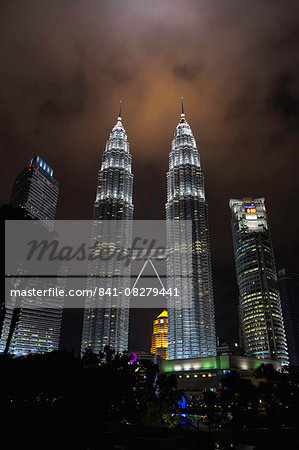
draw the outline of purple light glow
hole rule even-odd
[[[128,354],[129,362],[129,363],[133,363],[137,361],[137,354],[133,352]]]

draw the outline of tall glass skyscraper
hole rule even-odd
[[[10,202],[12,205],[23,208],[26,212],[27,215],[35,219],[46,220],[54,220],[55,218],[59,189],[59,185],[53,176],[53,170],[38,156],[34,156],[29,162],[23,170],[17,177],[14,184],[11,195]]]
[[[280,294],[282,308],[284,320],[289,358],[290,364],[299,366],[299,290],[299,273],[292,272],[286,269],[283,269],[278,271],[278,286]]]
[[[216,354],[216,345],[213,292],[211,268],[211,260],[207,204],[205,196],[204,179],[196,143],[189,125],[186,120],[182,104],[181,118],[176,128],[169,158],[169,171],[167,175],[167,198],[166,209],[167,231],[167,243],[169,251],[169,256],[167,262],[167,281],[170,294],[167,298],[168,322],[168,359],[177,359],[203,357]]]
[[[15,297],[10,302],[15,305],[15,309],[6,308],[0,342],[0,352],[5,351],[18,356],[30,353],[40,353],[57,350],[59,346],[62,316],[63,298],[37,298]],[[28,163],[21,173],[16,178],[12,191],[10,203],[15,206],[23,208],[28,216],[34,219],[45,220],[44,225],[50,231],[54,225],[51,221],[55,219],[56,208],[58,197],[59,185],[53,176],[53,170],[38,156],[34,156]],[[54,287],[62,288],[63,281],[55,278],[49,280],[34,278],[25,279],[21,277],[26,274],[20,265],[19,272],[20,277],[15,279],[15,287],[27,289],[34,288],[40,288],[40,282],[43,289]]]
[[[264,359],[279,360],[285,365],[288,359],[286,341],[280,298],[278,290],[275,263],[269,225],[267,217],[264,198],[252,199],[248,197],[241,200],[231,199],[229,203],[232,214],[232,228],[237,280],[239,288],[239,298],[242,339],[246,356]]]
[[[102,251],[106,251],[112,255],[116,255],[120,251],[125,254],[131,246],[131,228],[133,216],[132,191],[133,187],[133,175],[131,169],[132,158],[130,154],[129,144],[122,122],[120,109],[119,116],[107,142],[102,159],[102,163],[99,171],[96,198],[94,205],[92,239],[92,253],[95,257]],[[97,289],[97,295],[87,297],[85,306],[81,347],[83,353],[87,347],[97,353],[103,350],[105,346],[109,345],[118,352],[126,351],[128,346],[129,312],[129,296],[125,294],[126,289],[130,287],[130,265],[124,265],[123,261],[118,260],[116,256],[106,261],[94,259],[89,265],[88,289]]]

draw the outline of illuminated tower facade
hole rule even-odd
[[[103,250],[116,255],[119,249],[125,254],[131,246],[131,228],[133,216],[132,191],[133,187],[133,175],[131,169],[132,159],[126,133],[122,123],[120,110],[116,125],[112,129],[103,154],[101,166],[98,175],[98,183],[93,215],[92,248],[96,242],[98,247],[93,250],[94,254]],[[97,288],[99,293],[96,298],[92,296],[87,298],[85,307],[81,347],[83,353],[87,347],[97,353],[103,350],[107,344],[118,352],[126,351],[128,346],[129,312],[129,296],[125,295],[126,289],[130,287],[130,265],[124,265],[123,261],[118,261],[115,256],[106,261],[94,261],[89,264],[89,274],[88,287],[92,289]]]
[[[153,331],[152,338],[151,353],[160,356],[165,359],[168,359],[168,314],[165,309],[153,322]]]
[[[0,352],[7,352],[17,356],[26,355],[30,353],[41,353],[58,350],[60,338],[63,304],[63,298],[27,297],[15,297],[10,299],[11,303],[15,305],[14,309],[6,308],[0,342]],[[16,178],[11,194],[10,203],[15,206],[24,209],[26,215],[33,219],[44,220],[44,227],[50,234],[55,216],[59,190],[59,185],[53,176],[53,169],[38,156],[34,156],[28,163],[21,173]],[[60,278],[46,279],[30,278],[21,278],[25,274],[21,265],[19,269],[20,278],[15,278],[16,287],[25,289],[46,289],[52,287],[64,288],[64,281]]]
[[[280,298],[277,283],[276,270],[269,225],[267,217],[264,198],[252,199],[248,197],[241,200],[231,199],[229,203],[232,215],[232,229],[237,279],[239,290],[239,299],[242,339],[246,356],[264,359],[279,360],[285,365],[288,359],[285,333]]]
[[[203,357],[216,354],[216,344],[210,246],[207,203],[205,198],[204,177],[196,144],[192,131],[186,120],[182,104],[181,118],[176,128],[169,157],[169,170],[167,174],[167,198],[166,209],[167,231],[167,244],[169,252],[167,263],[167,280],[168,286],[167,307],[169,319],[168,348],[168,359],[177,359]]]
[[[299,273],[292,272],[286,269],[283,269],[278,271],[278,285],[280,296],[284,321],[286,336],[289,358],[289,364],[299,366],[299,326],[298,328],[299,320]]]
[[[12,205],[23,208],[26,212],[26,214],[34,219],[47,220],[54,220],[55,218],[57,201],[58,199],[59,185],[53,176],[53,169],[46,164],[39,156],[34,156],[23,170],[17,177],[14,184],[11,195],[10,202]]]

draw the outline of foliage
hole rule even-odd
[[[117,421],[125,423],[138,423],[150,426],[159,426],[174,427],[174,421],[166,418],[173,412],[178,400],[182,394],[176,388],[176,381],[175,377],[160,374],[157,366],[147,361],[144,365],[138,362],[130,363],[126,354],[117,354],[107,346],[104,352],[97,355],[88,349],[81,358],[69,352],[61,351],[44,354],[34,354],[23,357],[14,358],[9,355],[1,355],[0,360],[0,369],[2,380],[0,391],[0,414],[7,417],[7,423],[22,417],[38,420],[45,416],[51,423],[53,418],[56,424],[62,419],[66,425],[75,427],[79,426],[96,427],[100,422]]]
[[[299,369],[294,367],[278,372],[269,364],[263,364],[254,372],[255,384],[248,378],[244,378],[238,373],[233,371],[222,378],[222,388],[219,396],[214,403],[216,407],[220,406],[222,417],[227,418],[227,422],[240,426],[261,425],[261,421],[266,425],[274,426],[277,425],[295,425],[299,410],[298,406],[299,402]]]

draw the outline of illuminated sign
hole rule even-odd
[[[245,205],[245,212],[251,214],[252,214],[256,213],[256,209],[255,205]]]

